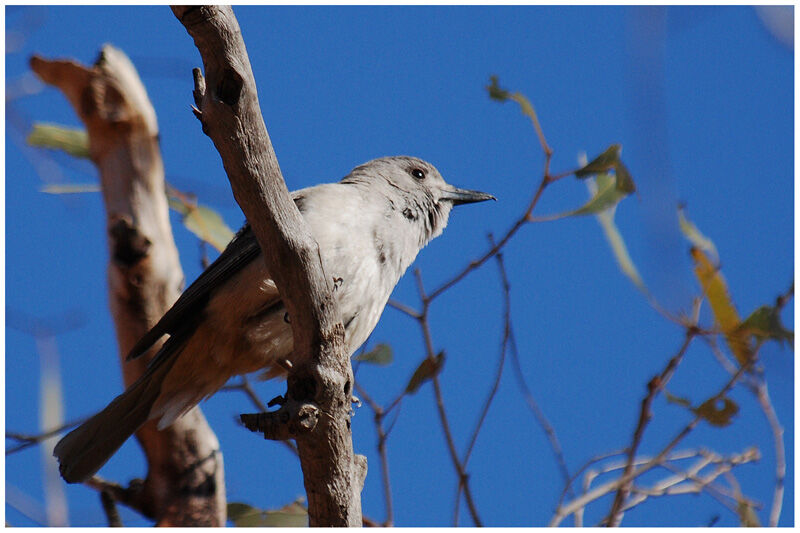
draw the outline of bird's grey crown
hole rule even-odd
[[[409,223],[417,225],[419,229],[419,248],[423,247],[431,240],[442,233],[447,224],[452,203],[448,201],[441,201],[443,190],[451,188],[444,180],[438,170],[431,164],[421,159],[410,156],[392,156],[375,159],[354,168],[340,183],[363,188],[383,198],[388,205],[404,214]],[[424,174],[424,179],[415,178],[411,173],[416,170],[421,170]]]

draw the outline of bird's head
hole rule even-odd
[[[490,194],[456,187],[447,183],[436,168],[431,164],[418,158],[407,156],[391,156],[372,160],[354,169],[343,182],[359,182],[381,191],[389,199],[396,198],[403,204],[397,206],[406,218],[421,225],[423,231],[421,235],[421,246],[440,234],[447,224],[450,212],[453,206],[496,199]]]

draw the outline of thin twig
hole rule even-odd
[[[504,301],[503,322],[504,322],[503,335],[501,342],[500,356],[496,373],[490,391],[476,425],[463,459],[463,463],[466,465],[470,457],[478,436],[489,410],[498,390],[503,371],[510,334],[511,309],[510,302],[510,286],[504,264],[502,252],[495,255],[496,262],[497,261]],[[493,236],[489,235],[490,244],[494,244]]]
[[[383,421],[386,415],[386,411],[375,401],[371,397],[359,383],[355,381],[355,387],[361,397],[374,412],[374,419],[378,440],[377,447],[380,460],[386,513],[386,518],[382,526],[390,528],[393,524],[393,509],[392,496],[386,445],[388,435],[383,426]]]
[[[757,389],[756,396],[772,430],[776,457],[776,478],[772,504],[769,519],[769,527],[777,527],[782,508],[786,470],[786,463],[783,434],[784,436],[784,431],[772,405],[767,387],[766,381],[761,380]]]
[[[154,518],[151,508],[143,498],[145,496],[142,490],[142,480],[133,480],[130,487],[125,487],[117,483],[108,481],[96,475],[94,475],[82,484],[88,487],[94,489],[100,494],[104,493],[115,502],[120,503],[148,518]]]
[[[537,422],[544,432],[548,440],[565,483],[565,490],[572,495],[572,490],[569,485],[572,478],[569,472],[558,437],[554,428],[536,401],[524,377],[519,357],[516,341],[512,323],[510,331],[510,344],[513,366],[517,380],[518,385],[521,389],[527,405],[533,414]]]
[[[775,411],[770,398],[766,381],[764,377],[748,376],[744,382],[755,396],[770,426],[772,432],[776,459],[775,472],[775,487],[773,491],[773,499],[769,519],[769,527],[777,527],[782,509],[786,470],[785,447],[783,435],[784,431]],[[735,365],[721,352],[714,336],[706,338],[713,353],[722,366],[731,374],[735,374],[737,370]],[[787,303],[794,298],[794,280],[788,289],[776,298],[775,306],[779,313]]]
[[[61,433],[84,422],[86,418],[81,419],[69,422],[57,428],[35,435],[30,435],[14,432],[5,432],[5,438],[19,441],[21,443],[6,450],[5,455],[7,456],[44,441]]]
[[[589,503],[616,490],[663,462],[670,453],[702,420],[702,416],[696,416],[659,452],[656,456],[640,467],[633,470],[627,475],[623,475],[615,480],[611,480],[563,506],[559,505],[549,524],[550,527],[558,526],[564,518],[584,507]],[[716,400],[724,396],[751,365],[747,364],[740,367],[737,371],[711,400]]]
[[[690,327],[686,332],[684,341],[677,354],[671,358],[662,372],[648,383],[648,393],[642,402],[638,422],[633,437],[631,445],[628,449],[628,460],[622,478],[628,477],[632,470],[634,460],[643,436],[645,428],[652,417],[651,405],[656,396],[668,383],[682,359],[696,333],[696,329]],[[621,485],[615,496],[611,509],[606,519],[610,528],[618,526],[622,518],[622,506],[630,491],[632,478],[630,482]]]
[[[773,438],[776,459],[775,472],[775,487],[773,493],[773,499],[769,521],[769,527],[777,527],[782,508],[786,468],[785,456],[784,431],[775,411],[770,398],[765,377],[750,376],[745,379],[745,384],[755,396],[770,426]],[[723,354],[714,338],[706,338],[713,353],[722,366],[732,375],[736,373],[737,367]]]
[[[402,303],[395,300],[390,299],[387,303],[387,305],[396,309],[400,311],[417,320],[421,317],[420,313],[416,310]]]
[[[437,410],[445,437],[450,456],[458,475],[459,483],[463,485],[464,494],[472,520],[477,527],[481,527],[482,525],[468,482],[468,476],[459,458],[446,413],[438,372],[432,378]],[[422,330],[427,356],[431,361],[435,361],[435,356],[429,324],[427,319],[429,307],[431,300],[426,294],[419,269],[415,269],[415,274],[421,299],[423,303],[423,308],[419,321]]]
[[[546,177],[541,182],[532,200],[523,215],[514,222],[512,226],[498,243],[478,259],[472,261],[460,272],[431,292],[429,296],[429,300],[433,300],[445,291],[457,283],[468,274],[482,265],[504,247],[507,242],[512,238],[520,228],[528,222],[528,218],[536,205],[549,182]]]
[[[578,469],[570,478],[562,490],[557,504],[557,508],[561,507],[568,493],[574,497],[574,492],[571,488],[577,479],[592,465],[610,458],[616,456],[622,455],[626,453],[626,450],[622,449],[602,454],[591,458]]]
[[[497,261],[503,293],[504,303],[503,319],[504,323],[503,336],[501,343],[500,355],[496,372],[491,388],[474,429],[463,458],[463,463],[466,467],[479,434],[494,399],[498,390],[504,367],[508,345],[510,330],[510,287],[503,262],[502,252],[495,255]],[[459,505],[463,484],[459,482],[457,488],[454,513],[454,526],[458,525]],[[494,242],[490,234],[490,244],[494,246]]]

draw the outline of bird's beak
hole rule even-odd
[[[493,195],[477,191],[457,188],[451,186],[451,188],[442,191],[441,199],[449,200],[452,201],[453,205],[458,205],[470,203],[480,202],[488,200],[497,200]]]

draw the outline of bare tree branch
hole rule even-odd
[[[358,526],[362,525],[360,493],[366,469],[365,459],[353,456],[349,414],[353,383],[352,369],[344,344],[344,330],[333,294],[332,280],[325,276],[317,244],[292,200],[284,182],[260,110],[255,82],[238,23],[231,8],[226,6],[173,6],[173,12],[193,38],[203,60],[205,76],[195,69],[195,113],[220,154],[236,199],[246,216],[260,245],[266,265],[292,318],[293,353],[298,363],[289,374],[287,396],[301,403],[315,403],[325,415],[318,417],[316,425],[296,437],[308,500],[310,526]]]
[[[161,347],[159,342],[145,357],[125,363],[125,358],[136,341],[153,326],[179,296],[183,277],[170,226],[155,112],[133,65],[121,51],[106,45],[93,69],[69,61],[51,61],[36,57],[31,58],[31,68],[44,82],[58,87],[66,96],[88,129],[91,158],[99,170],[106,209],[110,253],[109,276],[110,304],[115,323],[125,385],[130,385],[143,373],[151,356]],[[148,458],[148,475],[143,488],[141,511],[163,525],[224,525],[226,509],[222,460],[218,441],[199,409],[194,408],[164,431],[158,431],[154,422],[147,423],[135,433]]]

